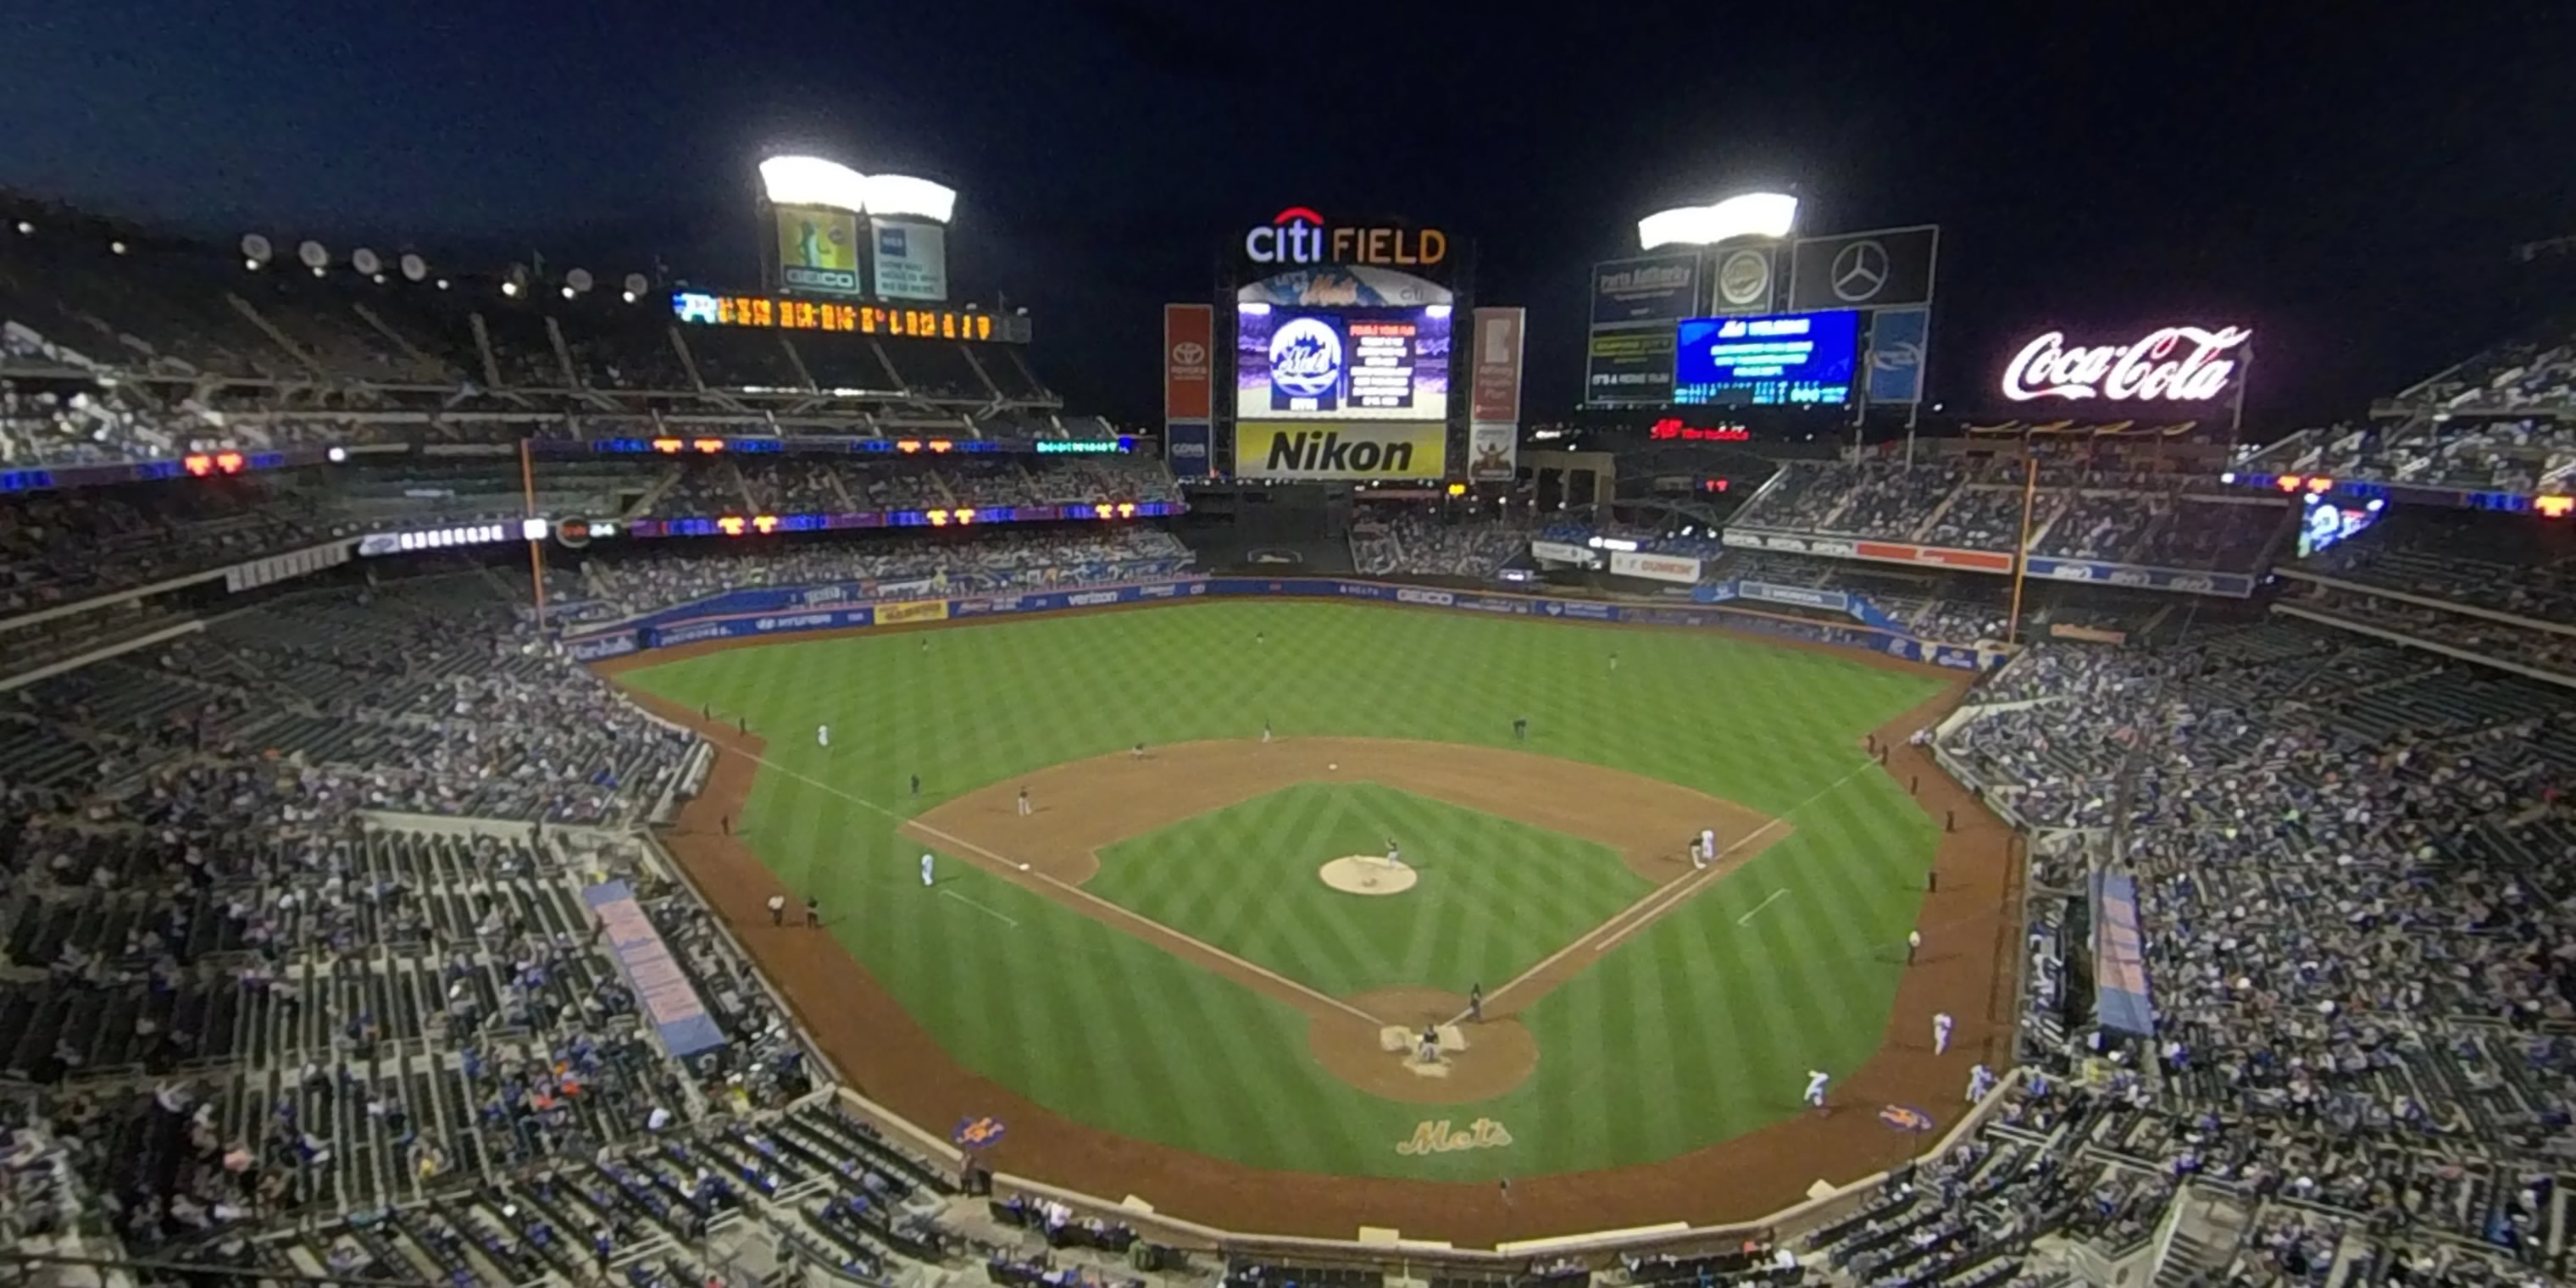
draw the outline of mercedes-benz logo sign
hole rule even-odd
[[[1721,264],[1718,276],[1718,287],[1722,300],[1730,306],[1749,306],[1763,301],[1769,292],[1771,265],[1766,253],[1753,250],[1739,250],[1728,255]]]
[[[1207,354],[1204,345],[1194,341],[1183,341],[1174,345],[1171,352],[1171,360],[1175,365],[1183,367],[1195,367],[1203,364],[1206,360]]]
[[[1836,296],[1843,301],[1856,303],[1872,299],[1886,286],[1890,268],[1888,252],[1879,241],[1871,239],[1853,242],[1839,250],[1830,266],[1829,281]]]

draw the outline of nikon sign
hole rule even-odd
[[[1412,424],[1263,422],[1237,424],[1235,432],[1236,474],[1242,478],[1288,480],[1377,480],[1442,478],[1446,473],[1446,426],[1438,423]]]

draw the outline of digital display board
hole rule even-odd
[[[1859,313],[1852,310],[1690,319],[1678,324],[1673,399],[1678,404],[1729,405],[1841,405],[1851,400],[1859,339]]]
[[[1452,319],[1449,307],[1337,309],[1241,304],[1237,337],[1237,418],[1244,420],[1441,421],[1447,416]]]
[[[682,292],[672,295],[674,317],[685,323],[973,341],[1026,341],[1026,334],[992,313],[944,308],[919,308],[837,303],[824,301]]]

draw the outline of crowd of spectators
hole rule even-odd
[[[2454,420],[2448,414],[2390,423],[2339,424],[2306,432],[2253,457],[2238,468],[2270,473],[2513,493],[2564,492],[2570,471],[2576,469],[2576,427],[2557,419]]]
[[[2059,467],[2043,468],[2029,508],[2034,554],[2177,568],[2250,571],[2283,539],[2291,508],[2277,497],[2213,495],[2215,484],[2200,475]],[[1919,542],[1944,547],[2010,552],[2023,520],[2024,488],[2006,485],[2005,472],[2019,482],[2020,469],[1869,461],[1857,463],[1790,463],[1734,520],[1747,528]]]
[[[1166,501],[1174,497],[1173,481],[1159,461],[1128,456],[1041,457],[1027,463],[1010,457],[972,456],[867,461],[833,456],[810,456],[696,460],[677,466],[678,475],[643,512],[651,516],[703,516],[750,512],[786,513],[799,512],[833,513]]]
[[[1188,566],[1188,547],[1162,530],[1129,522],[1106,526],[1085,524],[840,535],[757,549],[674,541],[588,562],[581,600],[563,607],[564,616],[577,621],[617,620],[743,587],[865,583],[902,583],[909,594],[1106,583],[1165,574]]]
[[[1407,574],[1478,579],[1491,579],[1508,563],[1525,553],[1532,534],[1528,525],[1507,520],[1448,523],[1423,515],[1399,514],[1354,524],[1350,536],[1354,566],[1361,574],[1379,576]]]
[[[2576,626],[2576,539],[2559,525],[2531,520],[2528,516],[2406,506],[2388,511],[2368,528],[2295,564],[2297,571],[2562,626]]]
[[[2135,874],[2157,1025],[2152,1041],[2131,1042],[2094,1030],[2062,1049],[2025,1052],[2060,1069],[2105,1059],[2136,1087],[2129,1101],[2168,1141],[2166,1167],[2263,1208],[2239,1255],[2293,1278],[2315,1275],[2359,1241],[2399,1278],[2423,1256],[2462,1261],[2461,1282],[2529,1282],[2563,1273],[2564,1223],[2551,1199],[2576,1135],[2576,957],[2576,878],[2560,860],[2576,839],[2559,794],[2576,761],[2576,738],[2562,733],[2576,693],[2323,626],[2277,619],[2212,631],[2179,647],[2159,650],[2037,644],[1979,694],[1980,712],[1942,739],[1942,751],[2027,826],[2123,830],[2120,846],[2085,860]],[[2032,1002],[2071,1034],[2090,1022],[2056,1010],[2072,993],[2054,985]]]
[[[2576,408],[2576,333],[2571,333],[2567,319],[2560,317],[2524,334],[2493,345],[2401,395],[2398,400],[2418,408],[2453,414],[2563,414]]]

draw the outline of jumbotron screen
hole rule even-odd
[[[1447,415],[1452,317],[1448,306],[1405,308],[1314,308],[1240,304],[1237,343],[1237,417],[1243,420],[1439,421]]]
[[[1851,401],[1859,338],[1857,311],[1839,310],[1779,315],[1688,319],[1678,325],[1673,401],[1678,404],[1721,405],[1839,405]]]

